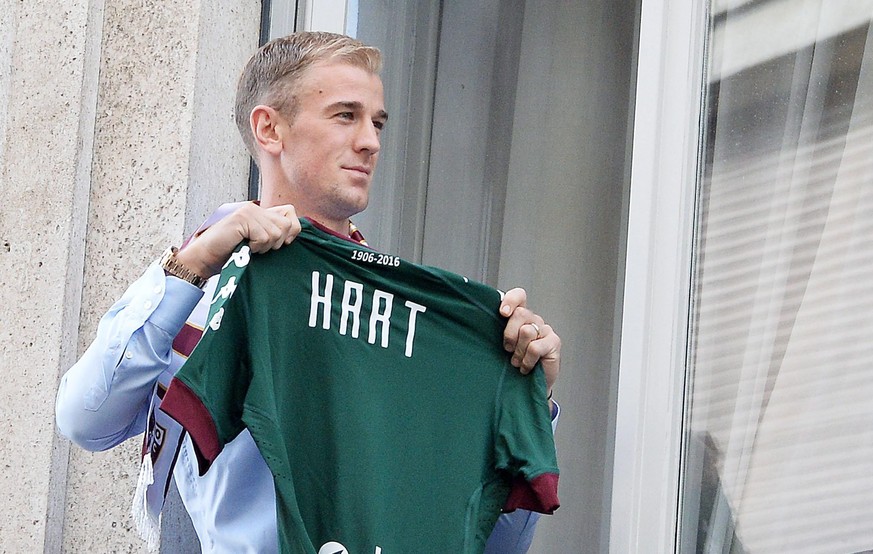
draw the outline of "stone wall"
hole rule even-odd
[[[69,0],[59,3],[0,0],[0,250],[0,372],[8,377],[0,387],[0,423],[8,431],[0,447],[3,468],[0,474],[0,552],[138,552],[146,549],[133,530],[128,511],[137,475],[139,441],[134,439],[107,453],[87,453],[57,435],[54,424],[54,398],[59,378],[92,340],[99,318],[128,285],[166,246],[179,243],[217,204],[246,197],[248,160],[233,121],[233,98],[237,74],[257,45],[261,3],[255,0],[157,2],[153,0]]]

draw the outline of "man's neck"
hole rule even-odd
[[[343,236],[349,236],[351,233],[351,223],[349,218],[337,220],[319,215],[306,210],[300,210],[298,205],[292,201],[284,201],[284,199],[277,200],[265,197],[260,200],[261,207],[268,208],[286,204],[294,205],[297,212],[298,218],[307,218],[315,221],[324,227],[334,232]]]
[[[302,218],[304,217],[316,222],[322,226],[342,236],[348,236],[351,234],[350,221],[349,219],[340,220],[336,221],[320,217],[320,216],[308,213],[297,214]]]

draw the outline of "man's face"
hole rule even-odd
[[[382,82],[379,77],[362,69],[342,62],[315,64],[305,72],[298,85],[297,110],[286,123],[283,135],[283,150],[281,156],[282,182],[276,189],[275,203],[293,203],[299,215],[312,217],[326,224],[343,221],[367,207],[370,185],[380,149],[380,132],[387,118],[384,106]]]

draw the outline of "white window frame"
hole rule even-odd
[[[355,36],[357,29],[357,14],[358,0],[271,0],[270,7],[271,20],[269,32],[269,38],[281,37],[296,31],[325,31]]]
[[[698,176],[707,20],[707,2],[689,2],[685,0],[642,0],[640,23],[633,147],[619,369],[610,533],[610,553],[675,552],[679,508],[681,442],[684,412],[695,204]]]
[[[297,24],[297,2],[294,0],[269,0],[269,27],[267,30],[267,36],[262,38],[263,42],[276,38],[290,34],[296,30]]]

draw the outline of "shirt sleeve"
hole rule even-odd
[[[551,417],[545,398],[545,381],[542,370],[539,366],[531,376],[522,376],[516,371],[507,370],[498,407],[495,449],[496,468],[507,474],[511,481],[511,490],[503,509],[504,513],[522,509],[548,514],[552,513],[560,506],[557,494],[558,472]]]
[[[201,290],[179,279],[166,276],[155,262],[129,288],[101,319],[94,340],[83,355],[62,377],[56,400],[56,422],[61,433],[83,448],[94,451],[108,449],[145,430],[149,399],[156,379],[170,364],[173,338],[179,331],[203,294]]]
[[[519,509],[512,512],[501,514],[487,542],[484,554],[527,554],[533,539],[537,524],[542,514],[523,509]],[[560,415],[560,407],[557,402],[553,402],[555,407],[551,415],[551,426],[554,434]]]
[[[537,523],[541,515],[535,512],[520,509],[513,512],[501,514],[485,547],[484,554],[526,554],[532,542]]]

